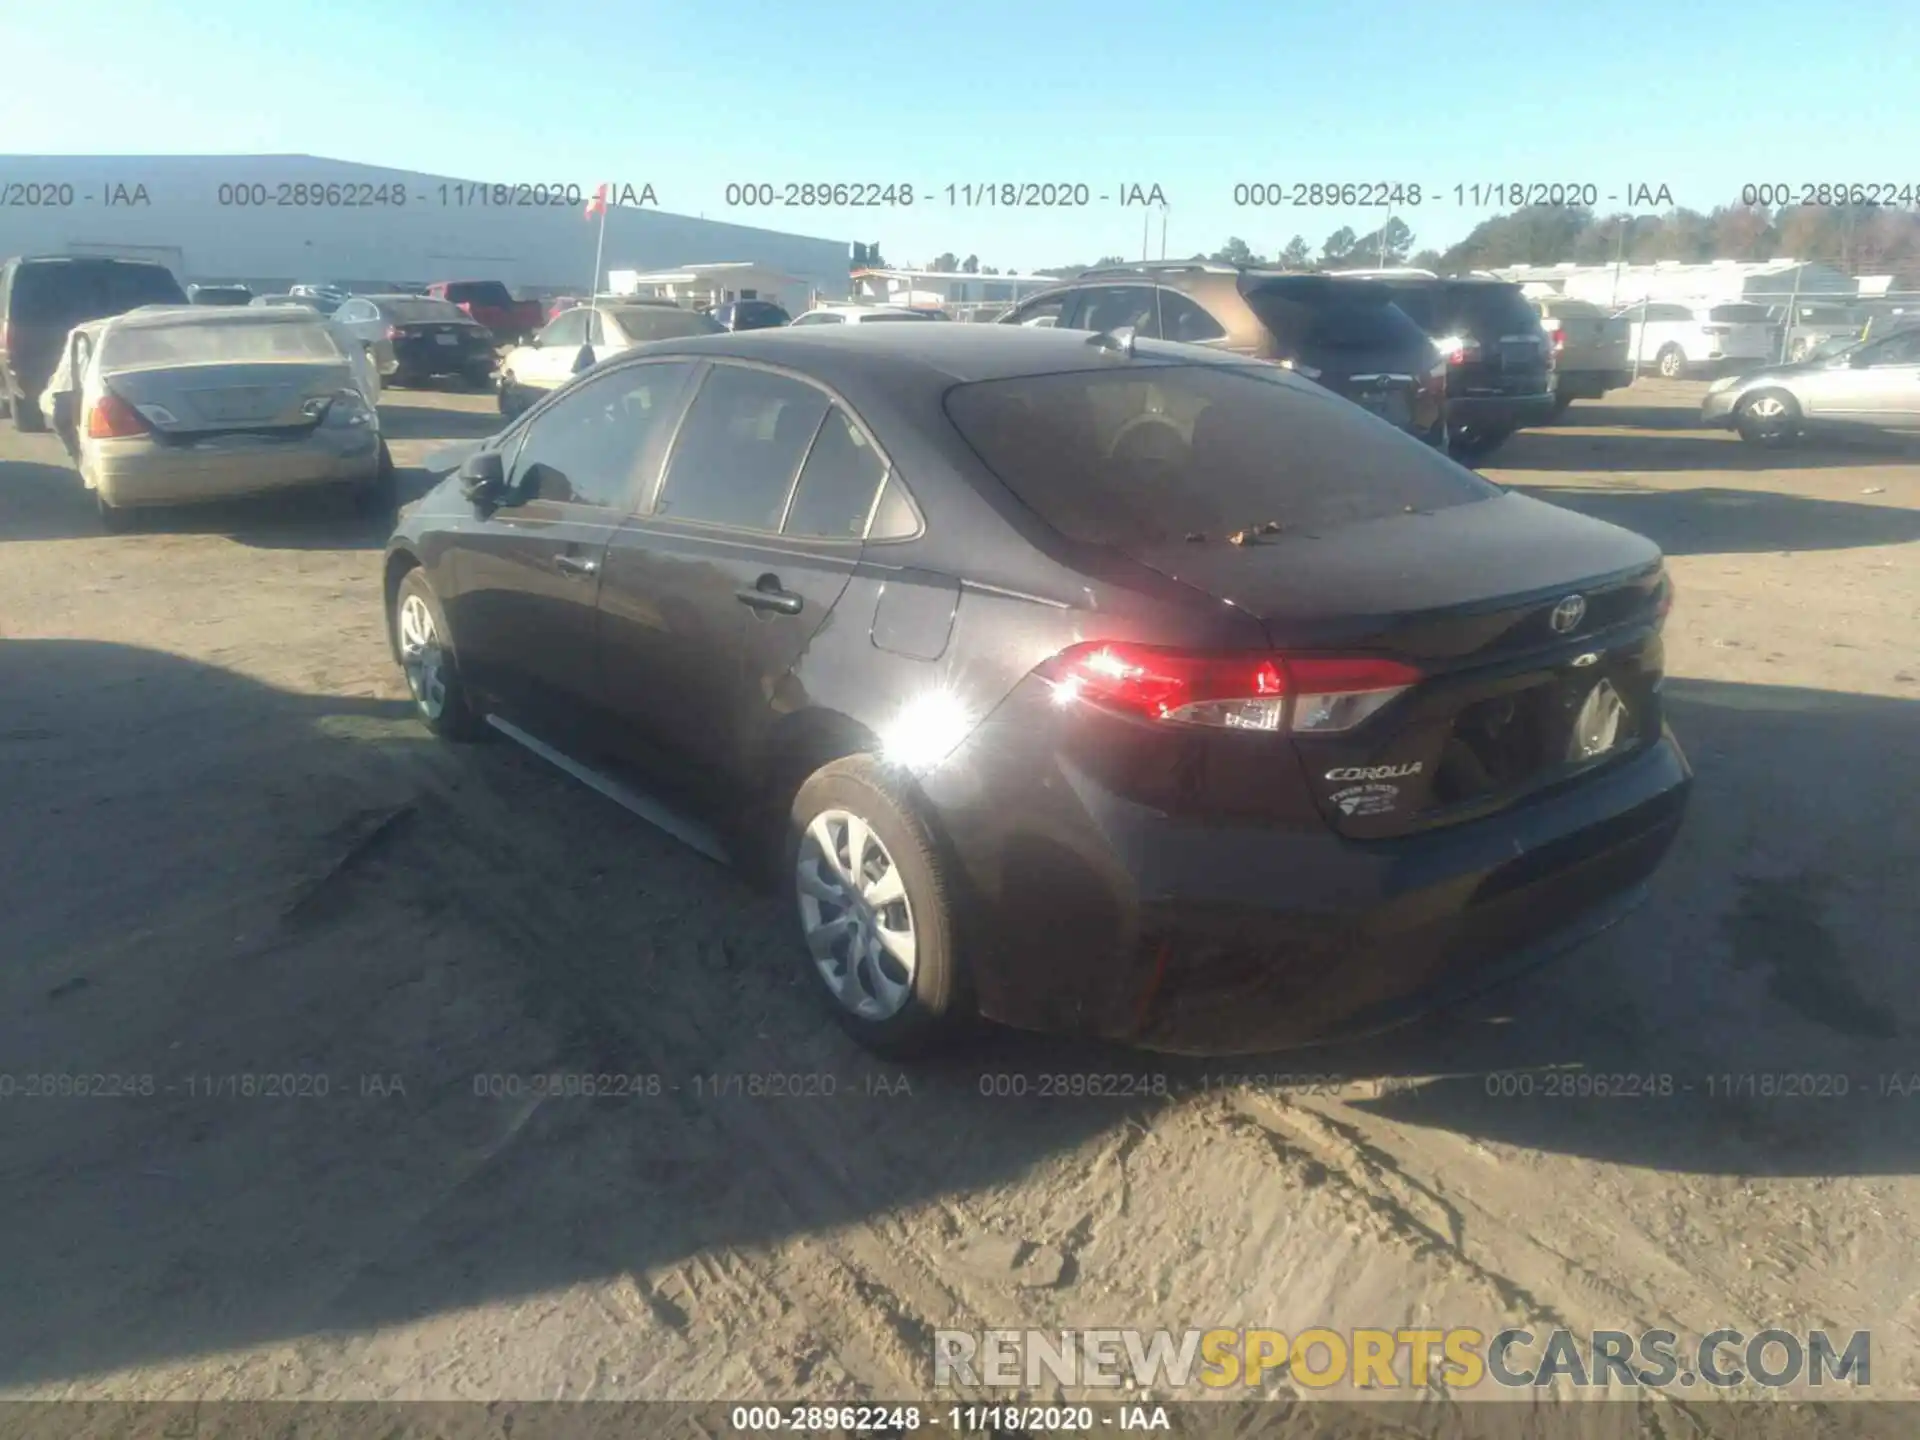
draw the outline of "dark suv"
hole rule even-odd
[[[34,432],[46,429],[37,400],[57,365],[68,333],[77,325],[153,304],[186,305],[188,298],[170,269],[155,262],[86,256],[37,256],[9,259],[0,269],[0,403],[10,408],[17,430]]]
[[[1474,278],[1443,278],[1425,274],[1357,272],[1391,289],[1397,304],[1430,335],[1446,359],[1449,412],[1455,452],[1474,459],[1488,454],[1518,429],[1547,422],[1554,416],[1556,403],[1553,353],[1539,315],[1518,284]]]
[[[1204,345],[1281,365],[1357,403],[1438,447],[1446,442],[1445,369],[1425,332],[1397,307],[1392,292],[1370,281],[1197,262],[1176,262],[1100,269],[1022,302],[996,323],[1097,332],[1131,328],[1137,336]]]

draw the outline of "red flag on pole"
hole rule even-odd
[[[604,215],[607,207],[606,200],[608,185],[603,183],[596,190],[585,206],[584,218],[591,220],[597,215]]]

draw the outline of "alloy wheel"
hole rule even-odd
[[[430,720],[438,720],[445,712],[447,700],[446,658],[430,608],[421,596],[411,593],[402,602],[397,622],[402,664],[410,690],[420,710]]]
[[[913,913],[902,874],[884,843],[863,818],[843,809],[827,809],[813,818],[801,840],[796,869],[796,884],[803,931],[813,962],[839,1005],[853,1014],[867,1020],[886,1020],[899,1012],[912,996],[917,952]]]

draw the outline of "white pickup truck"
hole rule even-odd
[[[1630,305],[1617,312],[1615,317],[1629,321],[1629,361],[1669,379],[1771,363],[1778,356],[1779,329],[1766,306],[1737,302],[1716,304],[1650,301]]]

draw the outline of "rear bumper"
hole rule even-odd
[[[378,476],[380,436],[376,429],[346,426],[335,432],[322,427],[300,441],[239,443],[223,446],[161,447],[149,441],[87,441],[86,468],[96,489],[110,505],[123,506],[154,506],[197,503],[323,484],[365,482]]]
[[[1554,415],[1554,395],[1550,392],[1533,395],[1455,395],[1448,399],[1449,416],[1456,426],[1465,425],[1488,429],[1519,429],[1548,422]]]
[[[442,346],[430,341],[425,343],[396,343],[392,348],[394,369],[390,373],[418,376],[491,373],[494,366],[494,354],[490,347]]]
[[[1560,790],[1486,819],[1388,841],[1354,842],[1325,831],[1184,823],[1118,797],[1069,769],[1001,787],[972,773],[983,761],[972,742],[922,785],[953,847],[982,920],[964,938],[982,1010],[991,1018],[1024,1028],[1072,1031],[1185,1054],[1249,1053],[1373,1032],[1509,978],[1587,940],[1631,910],[1678,832],[1691,786],[1691,770],[1677,742],[1665,730],[1654,744]]]

